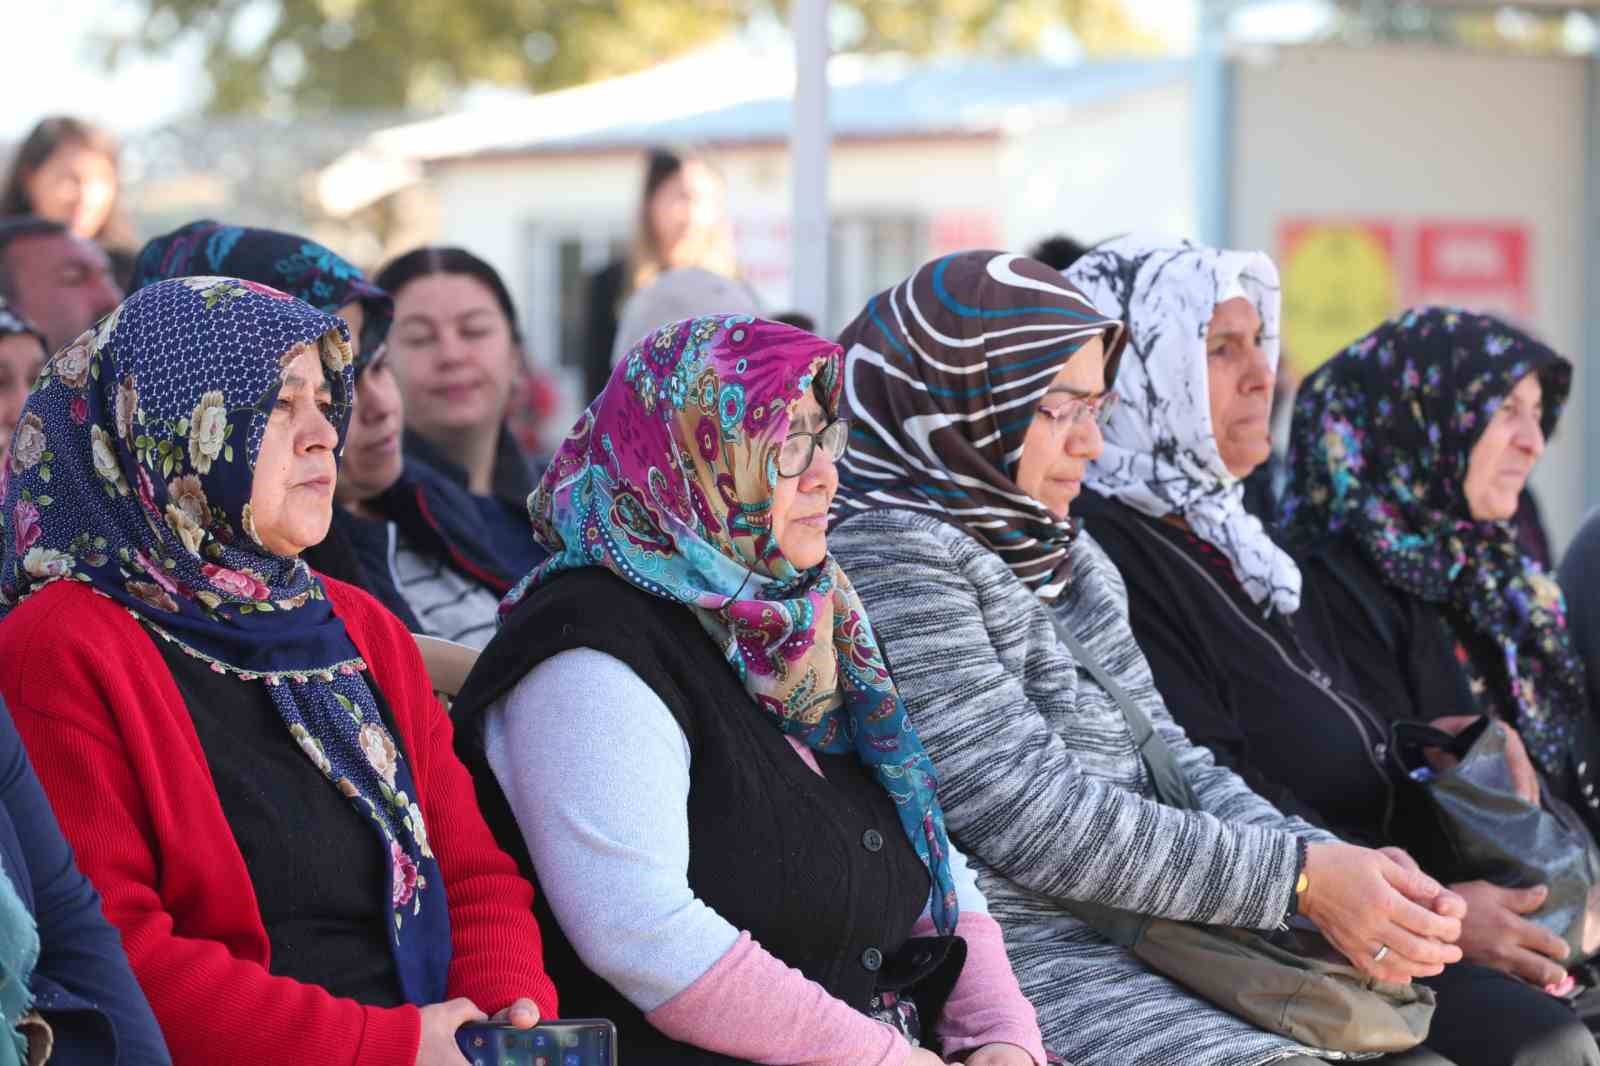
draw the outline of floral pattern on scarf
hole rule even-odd
[[[1471,450],[1500,404],[1525,375],[1538,374],[1543,390],[1543,432],[1552,434],[1570,389],[1572,365],[1543,344],[1494,317],[1448,308],[1429,307],[1406,311],[1350,345],[1307,379],[1297,393],[1289,457],[1293,475],[1281,507],[1282,526],[1297,548],[1308,549],[1347,532],[1390,584],[1413,596],[1457,610],[1501,651],[1510,690],[1487,693],[1520,731],[1530,753],[1561,794],[1571,781],[1577,723],[1586,708],[1584,674],[1568,638],[1563,597],[1553,578],[1520,551],[1511,522],[1473,520],[1463,490]]]
[[[1118,310],[1129,332],[1129,349],[1115,381],[1120,400],[1105,429],[1103,454],[1090,465],[1086,486],[1152,517],[1180,515],[1197,535],[1224,555],[1251,601],[1288,615],[1299,609],[1301,582],[1299,568],[1244,505],[1244,485],[1224,465],[1211,422],[1206,335],[1216,305],[1242,295],[1254,305],[1262,321],[1261,346],[1275,373],[1279,356],[1280,287],[1276,267],[1265,254],[1208,248],[1185,241],[1122,237],[1094,247],[1070,266],[1064,275],[1100,307]]]
[[[59,579],[82,581],[123,606],[155,634],[223,672],[264,685],[290,737],[336,789],[368,817],[394,873],[392,899],[384,916],[406,1000],[420,1005],[442,1000],[451,949],[444,889],[427,837],[408,765],[385,727],[358,652],[327,600],[321,582],[300,559],[275,555],[260,545],[251,512],[255,462],[282,380],[283,359],[303,345],[316,346],[333,394],[342,444],[354,377],[343,321],[265,285],[231,278],[196,277],[158,283],[142,289],[47,362],[25,407],[6,466],[0,565],[0,619],[25,598]]]
[[[860,600],[834,559],[800,572],[785,559],[773,534],[771,509],[779,449],[788,431],[791,409],[808,388],[818,391],[830,416],[837,412],[842,354],[838,346],[795,328],[738,315],[690,319],[663,327],[634,346],[559,450],[529,502],[535,534],[553,555],[511,591],[501,610],[509,613],[527,592],[564,570],[601,566],[642,590],[686,605],[719,647],[762,713],[778,728],[819,752],[855,752],[893,799],[906,835],[931,872],[931,913],[941,933],[953,931],[958,912],[935,773],[896,691]]]
[[[225,275],[255,282],[286,292],[323,311],[333,313],[352,301],[361,303],[365,317],[356,365],[358,375],[376,354],[385,337],[394,312],[391,297],[366,279],[360,270],[324,246],[301,236],[264,229],[222,225],[212,221],[197,221],[147,243],[138,256],[129,294],[154,282],[192,275]]]
[[[1013,573],[1048,603],[1059,598],[1070,578],[1070,547],[1077,530],[1070,519],[1059,519],[1014,482],[1024,438],[1046,388],[1073,353],[1096,335],[1105,338],[1106,383],[1113,382],[1123,342],[1122,323],[1101,313],[1089,299],[1043,263],[1009,253],[977,250],[929,261],[908,280],[874,297],[839,338],[846,351],[846,404],[852,419],[851,450],[840,465],[840,489],[833,506],[833,521],[874,508],[903,508],[931,513],[959,528],[1002,558]]]

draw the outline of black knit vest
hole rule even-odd
[[[564,574],[529,595],[490,643],[453,706],[458,753],[474,777],[481,807],[495,836],[537,888],[538,880],[510,808],[485,758],[484,712],[541,662],[566,649],[593,648],[623,661],[661,698],[686,735],[690,753],[688,883],[698,898],[777,957],[855,1008],[865,1010],[877,990],[909,992],[917,1001],[928,1034],[966,956],[959,938],[908,938],[929,897],[929,874],[906,838],[891,798],[854,754],[816,756],[825,776],[818,776],[799,759],[781,732],[760,712],[718,649],[686,607],[641,591],[598,567]],[[725,1063],[736,1061],[672,1041],[648,1024],[642,1013],[580,961],[539,891],[535,912],[543,935],[546,969],[556,984],[564,1017],[608,1017],[618,1025],[620,1061],[626,1064]],[[550,767],[551,773],[582,774],[582,767]]]

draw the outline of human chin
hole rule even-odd
[[[779,546],[784,556],[796,570],[807,570],[820,564],[827,557],[827,539],[825,530],[816,530],[793,522],[785,532],[785,536]]]

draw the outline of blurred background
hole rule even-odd
[[[1164,0],[226,0],[81,0],[9,13],[13,50],[1,70],[0,158],[44,115],[67,113],[97,122],[121,141],[121,201],[137,243],[198,217],[306,232],[368,269],[423,241],[462,244],[499,267],[517,296],[530,361],[552,390],[550,421],[564,428],[585,399],[596,287],[636,241],[647,150],[661,145],[703,162],[709,208],[688,188],[685,211],[711,211],[728,240],[715,265],[747,283],[764,309],[804,311],[828,334],[932,254],[975,246],[1026,250],[1053,234],[1088,243],[1135,229],[1272,252],[1284,273],[1286,369],[1298,376],[1403,304],[1453,301],[1506,314],[1536,331],[1580,364],[1572,401],[1535,481],[1554,542],[1564,546],[1586,507],[1600,502],[1600,378],[1585,365],[1600,337],[1600,70],[1594,4]]]

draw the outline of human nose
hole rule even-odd
[[[1537,416],[1530,413],[1519,418],[1517,433],[1514,439],[1514,443],[1537,458],[1542,455],[1546,445],[1543,429]]]
[[[123,294],[112,277],[108,274],[99,274],[95,280],[95,292],[97,307],[101,309],[102,315],[107,313],[116,308],[123,298]]]
[[[1102,429],[1099,421],[1098,412],[1085,412],[1081,419],[1069,427],[1064,443],[1064,449],[1067,454],[1076,458],[1097,459],[1102,452],[1104,441]]]
[[[1240,392],[1251,393],[1262,391],[1270,391],[1274,383],[1274,374],[1270,359],[1264,349],[1260,345],[1252,344],[1249,349],[1246,372],[1240,377]]]
[[[448,329],[441,331],[437,347],[437,363],[440,368],[454,367],[468,361],[469,343],[458,331]]]
[[[814,438],[812,458],[801,475],[799,487],[802,491],[831,490],[830,486],[836,486],[838,479],[836,462],[829,450]]]
[[[311,413],[304,422],[299,438],[303,451],[331,450],[338,445],[338,431],[329,416],[318,407],[311,406]]]

